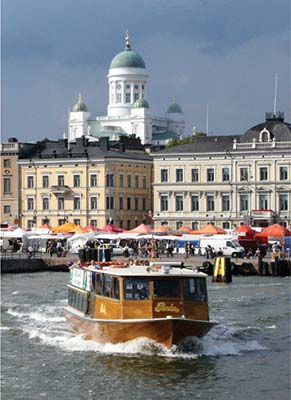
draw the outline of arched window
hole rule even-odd
[[[259,141],[262,142],[266,142],[270,141],[271,137],[270,136],[270,132],[265,128],[260,132]]]

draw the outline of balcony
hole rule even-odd
[[[55,185],[51,186],[51,192],[55,195],[64,195],[70,193],[71,193],[71,188],[69,186],[65,185]]]

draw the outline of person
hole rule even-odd
[[[124,246],[124,252],[123,253],[124,257],[129,257],[129,248],[127,244]]]
[[[31,245],[29,246],[28,247],[28,258],[31,258],[32,257],[33,249]]]

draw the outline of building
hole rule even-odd
[[[69,114],[69,126],[68,141],[73,142],[78,138],[84,136],[88,137],[90,141],[96,141],[103,136],[110,137],[111,140],[118,140],[119,137],[125,135],[134,135],[140,139],[142,144],[164,145],[173,139],[178,139],[183,137],[185,128],[185,121],[183,112],[181,107],[174,98],[163,117],[158,117],[153,114],[151,109],[147,100],[147,87],[148,75],[145,63],[142,57],[135,51],[131,48],[129,36],[127,31],[125,49],[119,53],[112,59],[107,77],[108,78],[109,98],[106,116],[93,116],[84,102],[81,95]]]
[[[69,143],[68,140],[61,139],[57,141],[44,140],[35,144],[33,148],[19,159],[20,191],[21,202],[20,207],[21,226],[26,229],[45,224],[56,226],[68,221],[83,226],[91,225],[101,228],[105,226],[108,221],[126,229],[131,229],[146,220],[152,207],[152,193],[151,189],[152,175],[152,160],[150,156],[139,150],[126,150],[122,140],[112,146],[107,138],[100,138],[100,142],[89,142],[85,137],[75,139],[75,143]],[[138,148],[138,144],[132,147]]]
[[[154,162],[154,178],[153,189],[154,209],[153,218],[156,226],[167,224],[175,230],[184,224],[196,229],[209,223],[228,229],[237,226],[242,222],[249,223],[255,226],[266,226],[273,223],[278,222],[290,227],[291,221],[291,125],[285,122],[283,113],[271,114],[267,112],[265,121],[247,130],[243,135],[194,137],[192,143],[184,144],[162,150],[152,154]]]

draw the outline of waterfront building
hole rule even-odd
[[[100,142],[89,142],[86,138],[82,137],[71,143],[63,139],[56,141],[44,140],[35,144],[33,148],[19,159],[20,189],[20,206],[21,226],[26,229],[45,224],[56,226],[68,221],[83,226],[91,225],[102,228],[110,221],[120,227],[130,229],[141,223],[148,217],[148,211],[152,209],[152,193],[151,189],[152,175],[152,158],[145,153],[136,138],[131,149],[127,142],[128,150],[122,140],[113,145],[106,137],[100,138]]]
[[[183,225],[187,225],[196,230],[210,222],[225,229],[233,228],[242,222],[249,223],[254,226],[266,226],[273,223],[278,222],[290,227],[291,221],[291,124],[284,122],[284,114],[279,112],[274,115],[267,112],[265,121],[249,129],[242,135],[219,136],[215,135],[202,137],[194,136],[192,143],[183,144],[168,148],[152,153],[154,165],[154,177],[153,188],[154,210],[153,217],[156,227],[165,224],[172,228],[176,229]]]
[[[100,137],[106,136],[113,140],[118,140],[119,136],[130,135],[134,135],[140,139],[142,144],[163,145],[167,144],[170,140],[183,138],[185,127],[185,118],[181,107],[174,99],[167,109],[164,116],[160,117],[155,115],[151,109],[148,100],[148,93],[147,86],[149,78],[145,63],[142,57],[135,51],[131,47],[128,31],[126,37],[125,49],[119,53],[112,59],[107,77],[109,90],[108,99],[107,115],[94,117],[83,100],[81,94],[69,114],[69,124],[68,141],[73,142],[78,138],[85,136],[91,141],[98,141]]]

